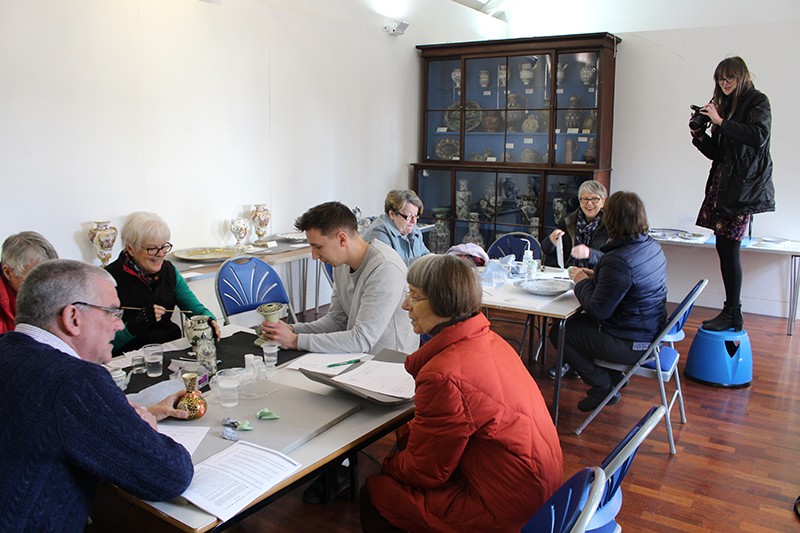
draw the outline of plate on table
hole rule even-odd
[[[546,296],[556,296],[573,289],[574,285],[573,281],[567,280],[543,279],[533,279],[535,280],[519,281],[514,283],[514,285],[527,291],[535,295]]]
[[[680,239],[695,241],[702,241],[706,240],[706,235],[700,233],[696,233],[684,231],[680,231],[677,235]]]
[[[285,240],[292,243],[300,243],[306,241],[306,236],[304,232],[295,232],[293,233],[284,233],[276,235],[280,239]]]
[[[173,255],[179,259],[190,261],[200,261],[217,262],[226,260],[239,255],[240,251],[230,248],[210,247],[212,248],[193,248],[175,251]]]

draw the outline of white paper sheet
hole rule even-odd
[[[185,447],[189,451],[190,455],[196,450],[209,430],[209,427],[183,426],[165,425],[159,424],[158,429],[159,433],[166,435]]]
[[[563,239],[563,233],[557,238],[556,245],[556,253],[557,261],[559,268],[564,269],[563,245],[562,237]]]
[[[182,496],[200,508],[224,521],[229,520],[248,506],[260,496],[303,466],[284,454],[243,441],[239,441],[197,465],[192,482]]]
[[[333,378],[336,381],[386,395],[406,399],[414,398],[415,384],[413,377],[407,373],[403,364],[377,361],[369,361],[351,371]]]
[[[337,366],[328,368],[328,365],[353,360],[368,361],[374,357],[368,354],[337,354],[309,353],[291,362],[286,368],[297,370],[301,368],[332,376],[338,375],[355,363]]]

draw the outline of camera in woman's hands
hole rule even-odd
[[[701,113],[700,111],[703,107],[695,105],[690,105],[690,107],[694,112],[689,122],[689,126],[692,131],[695,132],[703,131],[708,125],[711,119],[706,115]]]

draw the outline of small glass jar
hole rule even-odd
[[[217,356],[214,342],[210,339],[198,339],[196,347],[197,360],[208,372],[209,377],[215,374],[217,370]]]

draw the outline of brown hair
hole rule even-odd
[[[730,117],[736,109],[742,95],[754,87],[749,69],[744,61],[741,57],[735,56],[724,59],[718,64],[714,72],[714,77],[715,87],[712,100],[720,116],[724,119]],[[738,81],[736,89],[728,96],[726,96],[719,85],[718,80],[725,77],[736,77]]]
[[[428,254],[414,261],[410,267],[407,276],[408,283],[418,289],[428,300],[432,312],[439,317],[446,318],[458,318],[470,315],[480,310],[482,291],[475,267],[465,259],[452,255],[444,255]]]
[[[407,204],[415,205],[419,209],[417,215],[422,215],[423,209],[423,203],[413,190],[392,190],[387,195],[384,208],[386,214],[390,214],[390,211],[397,213]]]
[[[348,236],[352,236],[358,233],[357,228],[358,223],[355,215],[348,207],[341,203],[337,202],[328,202],[315,206],[307,211],[295,221],[295,227],[300,231],[306,231],[310,229],[316,229],[323,235],[330,238],[337,234],[340,231],[344,231]]]
[[[610,239],[634,240],[641,235],[647,235],[649,228],[645,207],[640,197],[636,193],[625,191],[620,191],[611,195],[604,205],[603,222],[607,228]]]

